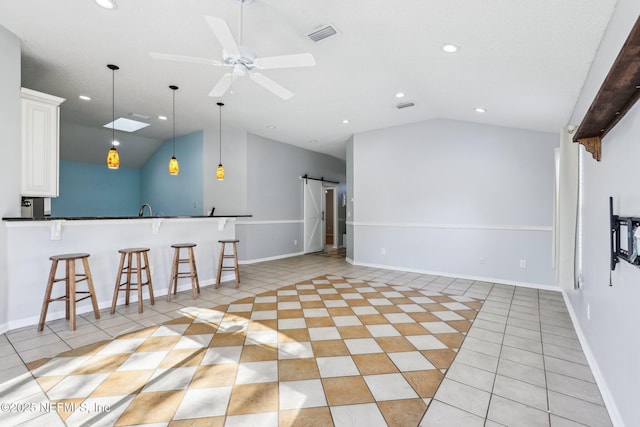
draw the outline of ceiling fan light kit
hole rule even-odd
[[[286,55],[259,58],[255,52],[242,45],[243,5],[252,3],[254,0],[234,0],[240,3],[240,17],[239,44],[236,42],[226,21],[220,18],[211,16],[205,16],[205,20],[218,40],[222,48],[222,61],[212,59],[160,53],[150,53],[152,58],[157,59],[196,63],[217,66],[228,67],[232,70],[224,74],[209,93],[210,97],[222,97],[229,89],[237,77],[241,78],[248,75],[252,81],[284,100],[290,99],[294,94],[270,78],[255,70],[263,70],[285,68],[312,67],[316,65],[313,55],[309,53]]]

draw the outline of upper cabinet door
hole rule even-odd
[[[59,154],[59,106],[65,99],[24,88],[21,89],[22,104],[22,196],[57,197],[59,192],[58,188]]]

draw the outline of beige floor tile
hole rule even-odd
[[[311,342],[315,357],[339,356],[350,355],[349,351],[346,346],[342,340],[326,340],[322,341],[315,341]]]
[[[223,416],[218,416],[216,417],[209,417],[192,419],[176,420],[170,422],[168,427],[224,427],[225,417]]]
[[[234,415],[276,411],[278,410],[278,383],[272,382],[270,383],[240,384],[233,387],[228,409],[228,415]]]
[[[309,408],[290,410],[280,411],[279,416],[279,427],[324,427],[332,425],[333,422],[330,411],[328,407],[320,407],[316,408]]]
[[[234,346],[243,345],[246,337],[245,334],[239,333],[219,333],[215,335],[208,346],[213,347]]]
[[[259,345],[244,345],[241,355],[240,362],[252,362],[259,361],[276,360],[278,357],[278,352],[276,344],[263,344]]]
[[[427,371],[406,372],[402,374],[419,396],[423,398],[430,398],[434,396],[444,376],[439,370],[429,370]]]
[[[204,348],[187,348],[183,349],[176,349],[169,351],[158,367],[163,369],[181,367],[198,366],[201,362],[206,351]]]
[[[112,355],[95,355],[86,362],[82,364],[79,368],[72,372],[72,375],[82,375],[108,372],[109,373],[113,372],[131,355],[127,354],[114,354]]]
[[[140,424],[158,423],[171,421],[176,410],[181,401],[185,391],[180,389],[179,391],[166,391],[142,393],[137,395],[116,423],[116,426],[122,426]]]
[[[218,328],[218,325],[211,323],[192,323],[187,329],[184,333],[184,335],[209,334],[215,334]]]
[[[361,374],[362,375],[368,375],[392,373],[398,372],[398,369],[388,356],[384,353],[378,353],[374,354],[353,355],[352,358]]]
[[[114,372],[107,377],[104,382],[99,385],[91,394],[92,397],[126,395],[137,393],[142,390],[153,373],[153,370],[140,370],[136,371]]]
[[[363,378],[359,376],[354,376],[350,377],[323,378],[322,381],[326,396],[329,405],[343,405],[374,402],[373,397]]]
[[[320,374],[316,362],[314,358],[306,358],[302,359],[293,359],[281,360],[278,365],[279,375],[279,381],[288,381],[312,379],[320,378]]]
[[[427,408],[427,406],[422,399],[403,399],[399,400],[378,402],[378,406],[384,417],[389,427],[396,427],[417,426],[422,418]]]
[[[189,386],[190,389],[197,388],[207,388],[214,387],[231,386],[234,384],[238,368],[236,364],[229,364],[203,365],[198,367],[193,377]]]

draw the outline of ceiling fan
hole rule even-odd
[[[221,18],[209,16],[204,17],[223,49],[221,61],[213,59],[160,53],[150,53],[151,57],[155,59],[178,61],[220,66],[230,67],[231,71],[224,74],[211,91],[208,96],[217,97],[222,97],[230,87],[236,78],[248,75],[251,80],[283,99],[287,100],[294,96],[292,92],[256,70],[262,70],[282,68],[308,67],[316,65],[313,54],[307,53],[259,58],[252,50],[242,46],[242,11],[244,3],[250,4],[254,0],[238,0],[240,4],[240,43],[237,44],[226,22]]]

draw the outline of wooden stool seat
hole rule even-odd
[[[65,301],[66,319],[70,320],[72,330],[76,330],[76,303],[85,299],[90,298],[92,303],[94,314],[96,319],[100,319],[100,316],[91,274],[88,262],[89,253],[74,253],[69,254],[54,255],[49,258],[52,262],[38,327],[38,331],[42,331],[45,323],[48,310],[49,303],[55,301]],[[61,281],[65,281],[65,295],[51,299],[53,284]],[[65,276],[56,279],[57,268],[60,261],[65,262]],[[76,288],[77,283],[87,280],[88,291],[77,291]],[[81,260],[83,265],[84,273],[80,274],[76,273],[76,260]],[[75,298],[79,294],[87,294],[81,298]]]
[[[149,294],[151,305],[155,304],[151,277],[148,258],[149,248],[128,248],[117,251],[121,254],[111,308],[111,314],[115,313],[118,295],[120,291],[125,292],[125,304],[129,305],[130,293],[133,290],[137,291],[138,309],[139,314],[143,312],[142,286],[147,286]],[[142,273],[146,273],[146,281],[143,281]],[[132,274],[138,282],[131,282]],[[126,275],[125,281],[122,282],[122,275]]]
[[[236,282],[236,288],[238,288],[240,283],[240,277],[239,272],[237,252],[237,248],[236,244],[240,241],[236,239],[228,239],[226,240],[221,240],[217,241],[221,244],[218,267],[216,283],[215,288],[219,288],[221,280],[222,271],[234,271]],[[233,244],[233,254],[225,254],[225,244]],[[234,265],[224,265],[224,259],[233,259]]]
[[[174,295],[177,294],[177,283],[179,278],[191,278],[192,292],[193,299],[197,299],[197,293],[200,293],[199,279],[198,278],[193,248],[198,245],[194,243],[177,243],[170,246],[174,249],[174,254],[167,298],[170,302],[172,291]],[[189,264],[189,271],[180,272],[179,268],[180,264]],[[187,258],[180,258],[180,253],[181,249],[187,249]]]

